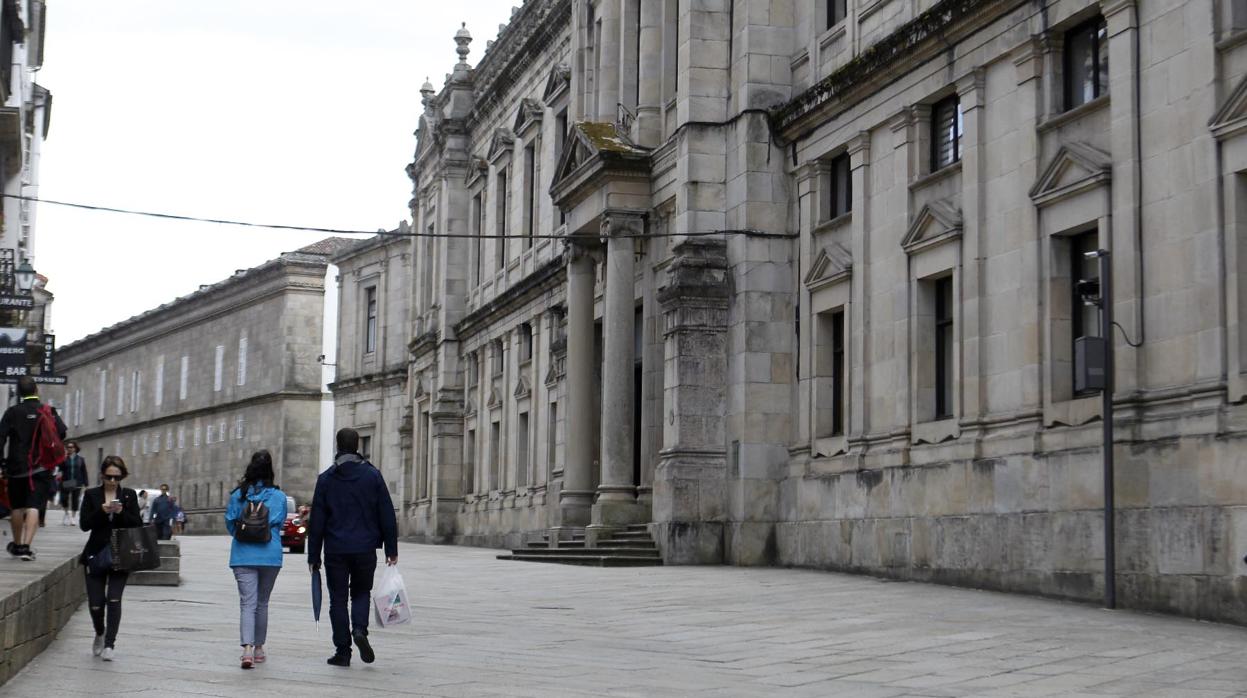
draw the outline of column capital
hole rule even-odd
[[[1137,9],[1137,0],[1101,0],[1100,5],[1101,13],[1106,20],[1110,20],[1116,15],[1124,11],[1132,11],[1130,18],[1132,21],[1134,17],[1133,11]],[[1133,20],[1130,24],[1133,25]]]
[[[864,166],[869,163],[871,135],[869,131],[860,131],[846,142],[846,151],[850,158],[850,163],[851,169],[856,169]]]
[[[1013,49],[1012,56],[1015,67],[1016,78],[1019,85],[1040,78],[1043,73],[1043,58],[1045,51],[1043,39],[1037,35],[1033,35]]]
[[[962,112],[984,107],[983,100],[985,89],[985,70],[981,68],[976,68],[956,82],[956,88]]]
[[[646,211],[634,209],[614,209],[608,208],[602,213],[600,232],[603,240],[615,237],[627,236],[638,237],[644,233],[644,222]]]

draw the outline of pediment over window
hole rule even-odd
[[[479,182],[488,177],[489,162],[486,159],[477,157],[470,158],[466,174],[465,183],[470,189]]]
[[[913,254],[927,248],[961,237],[963,222],[961,211],[948,201],[937,200],[924,205],[914,218],[902,242],[902,246],[908,254]]]
[[[528,397],[531,393],[531,387],[528,379],[525,375],[521,374],[518,378],[513,394],[516,399]]]
[[[1209,127],[1216,139],[1223,140],[1241,134],[1247,130],[1247,78],[1243,78],[1237,85],[1209,122]]]
[[[503,155],[509,154],[513,147],[516,139],[515,135],[511,130],[503,128],[497,128],[492,136],[487,156],[488,162],[494,162]]]
[[[805,285],[810,292],[850,278],[852,267],[852,257],[848,250],[835,241],[819,250],[804,280]]]
[[[540,125],[544,114],[544,105],[540,102],[534,99],[524,97],[521,101],[512,130],[514,134],[522,135],[526,133],[529,129]]]
[[[1112,159],[1109,154],[1087,144],[1078,142],[1070,142],[1064,144],[1045,168],[1029,193],[1036,205],[1043,206],[1110,181],[1111,176]]]
[[[650,149],[637,145],[617,130],[615,124],[602,122],[576,122],[570,127],[550,190],[557,200],[562,199],[569,189],[576,188],[599,174],[627,175],[648,177]]]
[[[499,392],[496,387],[491,387],[489,393],[487,403],[487,407],[492,408],[496,408],[501,405],[501,401]]]
[[[553,104],[558,98],[567,93],[570,86],[571,71],[570,67],[564,64],[556,64],[552,70],[547,80],[541,100],[547,104]]]

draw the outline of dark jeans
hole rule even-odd
[[[66,509],[75,513],[79,510],[82,492],[81,488],[66,489],[62,488],[60,492],[60,501],[62,509]]]
[[[96,635],[105,635],[105,647],[114,647],[119,628],[122,611],[122,597],[128,578],[128,572],[112,571],[103,575],[85,574],[87,596],[90,614]]]
[[[154,522],[157,530],[158,540],[172,540],[172,521],[167,521],[162,523]]]
[[[333,641],[338,653],[351,653],[351,631],[367,633],[373,583],[377,562],[376,551],[366,553],[326,554],[324,558],[325,571],[330,603],[329,613],[332,627]],[[348,619],[348,593],[350,606]]]

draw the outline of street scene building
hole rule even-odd
[[[121,455],[129,466],[133,486],[156,486],[167,482],[190,517],[191,530],[213,530],[223,527],[221,513],[252,452],[262,448],[271,451],[279,485],[299,503],[310,502],[315,479],[322,468],[320,422],[322,401],[321,364],[325,280],[329,257],[350,240],[330,238],[247,270],[61,348],[57,353],[58,370],[68,377],[67,387],[47,386],[42,392],[55,403],[93,471],[106,455]]]
[[[6,348],[24,348],[21,358],[12,355],[0,372],[0,377],[10,383],[16,380],[15,372],[42,373],[46,348],[55,342],[50,336],[52,293],[47,289],[48,278],[35,273],[36,212],[41,153],[51,120],[52,93],[34,80],[43,63],[46,5],[40,0],[28,0],[23,2],[4,2],[0,7],[0,190],[5,195],[0,205],[0,326],[11,343]],[[11,390],[8,384],[0,383],[0,397],[7,403]]]
[[[410,308],[411,254],[410,239],[399,235],[381,235],[344,248],[330,260],[337,268],[339,307],[358,308],[358,312],[340,312],[326,321],[338,321],[335,379],[329,387],[333,394],[334,426],[355,428],[360,435],[360,452],[381,470],[396,506],[410,505],[411,422],[407,386],[408,332],[411,323]],[[391,233],[409,233],[406,221]]]
[[[589,543],[626,525],[647,524],[667,563],[787,564],[1094,600],[1104,593],[1100,402],[1075,356],[1100,334],[1094,295],[1076,282],[1097,279],[1096,250],[1111,252],[1115,366],[1118,594],[1122,604],[1241,621],[1247,522],[1247,478],[1240,466],[1247,426],[1241,202],[1247,201],[1247,18],[1242,4],[1067,0],[1044,4],[1002,1],[527,0],[473,68],[467,28],[454,35],[460,59],[440,89],[426,83],[412,182],[412,238],[407,391],[411,415],[406,532],[418,540],[516,547],[545,533],[555,540],[583,531]],[[342,304],[341,327],[366,328],[371,305],[358,299]]]

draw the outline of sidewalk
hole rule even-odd
[[[318,634],[310,615],[307,573],[303,556],[289,556],[272,601],[268,664],[247,673],[237,668],[237,589],[226,565],[228,538],[182,538],[184,585],[177,589],[128,588],[116,662],[103,663],[90,657],[91,627],[85,608],[79,611],[53,646],[0,691],[0,695],[96,696],[144,690],[163,696],[425,695],[440,696],[767,696],[884,698],[906,696],[1194,696],[1209,698],[1247,695],[1247,629],[1000,594],[800,570],[685,567],[602,569],[496,561],[494,550],[402,545],[402,569],[417,610],[414,625],[372,631],[378,662],[341,669],[324,664],[331,651],[327,609]]]

